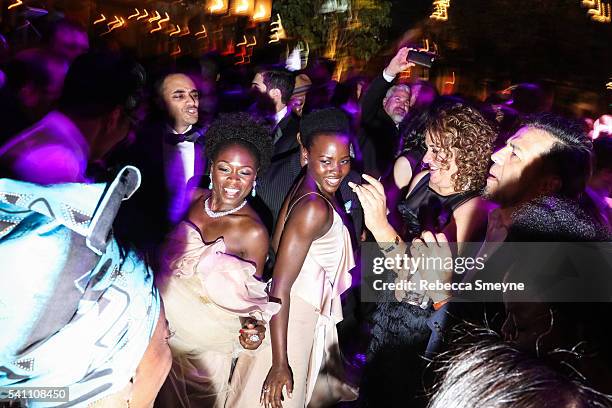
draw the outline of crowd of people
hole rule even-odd
[[[596,119],[559,116],[538,84],[518,84],[514,99],[478,101],[454,95],[442,95],[426,80],[399,82],[400,73],[410,67],[407,47],[402,47],[375,78],[356,76],[339,83],[332,80],[331,60],[315,59],[300,73],[279,66],[229,67],[216,55],[140,61],[117,50],[90,49],[86,31],[76,23],[59,20],[43,47],[16,52],[2,68],[0,151],[0,366],[0,387],[69,387],[69,406],[98,407],[545,407],[612,407],[612,354],[609,348],[612,289],[609,243],[612,239],[612,118],[607,114]],[[407,268],[386,266],[382,276],[389,282],[436,282],[424,289],[398,285],[370,300],[364,295],[373,273],[364,253],[373,251],[384,258],[486,258],[485,266],[457,274],[447,266]],[[592,246],[582,268],[542,255],[550,243],[584,243]],[[491,283],[528,282],[527,293],[488,293],[486,298],[455,289],[483,280]],[[36,400],[27,406],[50,406]]]

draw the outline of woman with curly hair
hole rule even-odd
[[[492,148],[496,135],[495,130],[479,111],[460,100],[454,98],[444,100],[433,109],[426,126],[425,139],[427,150],[422,162],[429,168],[413,177],[408,194],[397,206],[405,224],[399,234],[388,222],[385,193],[381,183],[366,174],[363,178],[371,184],[351,185],[362,203],[366,225],[387,256],[395,256],[403,241],[409,242],[427,231],[445,234],[449,242],[459,243],[458,250],[462,250],[462,243],[481,240],[485,234],[489,204],[479,196],[486,182]],[[418,396],[422,388],[423,360],[421,356],[425,351],[431,332],[426,322],[434,310],[426,294],[402,290],[394,292],[384,291],[373,315],[372,339],[369,347],[361,394],[365,406],[377,406],[376,401],[382,396],[399,395],[393,392],[402,388],[401,398],[395,402],[404,406],[423,406],[425,401]],[[398,277],[394,271],[389,271],[388,281],[393,282]],[[407,403],[405,398],[408,393],[413,403]],[[408,278],[400,275],[400,279]]]
[[[157,281],[165,306],[169,326],[174,335],[169,341],[173,359],[172,369],[158,400],[160,406],[185,407],[224,407],[228,398],[242,389],[239,383],[243,372],[248,369],[248,354],[263,343],[266,322],[281,308],[279,304],[269,302],[264,283],[260,281],[269,245],[267,230],[256,213],[246,201],[248,194],[255,195],[257,174],[269,164],[272,148],[267,128],[245,113],[225,114],[212,123],[206,134],[206,154],[210,162],[211,182],[208,189],[198,189],[194,191],[187,216],[165,240],[160,263],[162,272]]]

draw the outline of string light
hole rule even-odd
[[[168,22],[170,19],[169,15],[166,11],[164,18],[157,20],[157,27],[151,30],[150,32],[151,34],[162,30],[162,24]]]
[[[206,38],[208,36],[207,33],[206,29],[203,23],[202,26],[201,24],[202,30],[200,31],[195,33],[194,36],[199,37]]]
[[[267,43],[272,43],[279,42],[281,38],[286,38],[286,36],[280,15],[278,13],[276,16],[276,20],[274,21],[270,24],[271,28],[271,32],[270,41]]]
[[[149,21],[147,22],[152,23],[156,21],[161,19],[161,17],[158,11],[155,11],[154,14],[155,15],[147,20]]]
[[[178,36],[181,37],[186,36],[190,34],[190,30],[188,25],[186,25],[182,30],[181,34]]]
[[[115,15],[114,20],[108,23],[107,22],[108,29],[107,31],[101,34],[101,35],[105,35],[120,27],[125,26],[125,21],[122,16],[120,19],[119,17]]]
[[[128,20],[134,18],[134,17],[138,17],[140,14],[139,10],[136,7],[135,9],[135,14],[133,14],[129,16],[128,15]]]
[[[597,22],[604,23],[610,23],[612,20],[612,8],[611,4],[602,2],[601,0],[582,0],[581,3],[582,6],[588,8],[587,15],[590,15],[592,20]]]
[[[101,13],[101,17],[97,20],[96,20],[92,23],[95,25],[100,23],[106,21],[106,18],[103,13],[102,15]]]
[[[21,0],[16,0],[14,4],[9,5],[7,9],[9,10],[17,7],[23,4],[23,1]]]
[[[434,0],[433,4],[434,10],[430,16],[431,19],[442,21],[448,21],[448,10],[450,6],[450,0]]]
[[[144,14],[140,15],[142,16],[137,17],[136,21],[137,20],[139,20],[147,18],[149,15],[147,10],[145,8],[144,10]]]
[[[245,45],[249,42],[247,42],[246,35],[243,35],[243,42],[237,43],[236,46],[247,46]]]
[[[177,44],[177,49],[173,51],[170,55],[171,56],[175,56],[179,55],[182,51],[180,46],[181,45]]]
[[[176,28],[169,33],[169,36],[174,36],[179,34],[180,32],[181,34],[181,29],[179,25],[175,25]]]

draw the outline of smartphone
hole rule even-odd
[[[431,68],[436,58],[436,55],[428,52],[423,51],[409,50],[407,57],[407,62],[411,62],[424,67]]]

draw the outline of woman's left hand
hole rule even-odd
[[[243,348],[250,350],[254,350],[258,348],[262,343],[265,336],[266,328],[264,322],[258,321],[254,319],[249,318],[242,327],[244,328],[240,330],[239,341]]]

